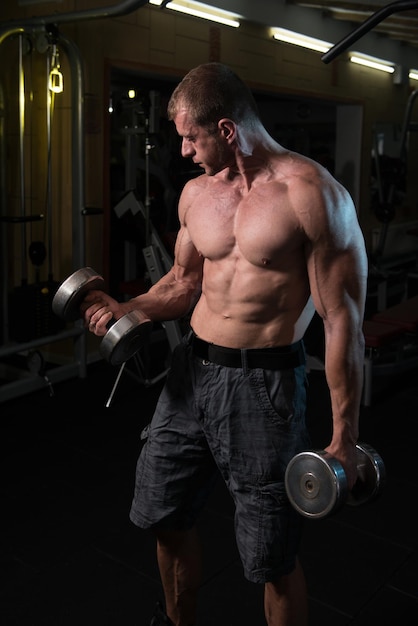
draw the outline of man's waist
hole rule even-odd
[[[274,370],[288,369],[292,369],[306,363],[306,359],[303,341],[301,340],[289,345],[266,348],[230,348],[207,342],[199,338],[192,331],[190,341],[193,354],[203,360],[227,367],[246,368],[258,368]]]

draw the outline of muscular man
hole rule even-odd
[[[168,105],[168,114],[182,140],[182,156],[191,158],[204,172],[185,184],[179,202],[179,230],[172,269],[146,293],[121,304],[102,292],[90,292],[83,307],[86,325],[97,335],[105,335],[107,322],[137,308],[154,321],[167,321],[190,314],[191,330],[172,354],[172,366],[150,425],[149,434],[138,460],[131,519],[138,527],[154,529],[157,539],[157,553],[168,617],[159,623],[189,626],[196,624],[196,597],[201,569],[195,521],[206,502],[215,475],[221,473],[234,501],[236,538],[246,578],[264,586],[264,607],[267,626],[305,626],[308,622],[305,580],[297,557],[303,520],[288,503],[283,483],[287,462],[310,443],[305,421],[306,379],[303,337],[316,309],[323,321],[325,338],[325,370],[332,405],[333,435],[326,449],[343,464],[350,489],[356,480],[356,445],[362,382],[364,344],[362,330],[367,272],[367,262],[364,241],[350,194],[321,165],[278,144],[263,127],[251,92],[231,70],[218,62],[198,66],[187,74],[174,91]]]

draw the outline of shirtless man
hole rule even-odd
[[[310,446],[305,422],[306,382],[303,336],[316,309],[323,320],[326,346],[325,371],[332,405],[333,435],[326,450],[342,463],[351,489],[356,479],[356,445],[362,382],[364,345],[362,329],[367,275],[367,262],[364,241],[350,194],[320,165],[277,144],[262,125],[252,95],[239,78],[222,64],[208,63],[191,70],[174,91],[167,112],[182,140],[181,152],[204,171],[185,185],[178,204],[180,227],[172,270],[146,292],[121,304],[102,292],[90,292],[83,307],[86,325],[97,335],[105,335],[107,322],[137,308],[156,322],[181,318],[190,312],[191,331],[173,353],[171,367],[137,465],[136,486],[130,516],[133,523],[156,532],[158,559],[168,617],[154,618],[152,624],[194,625],[201,568],[195,522],[206,501],[215,473],[221,473],[236,506],[236,539],[247,580],[264,585],[264,609],[267,626],[304,626],[308,623],[306,587],[298,553],[303,518],[288,503],[283,484],[286,465],[295,454]]]

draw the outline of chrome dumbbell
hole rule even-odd
[[[285,479],[286,492],[293,507],[303,516],[309,518],[323,518],[335,512],[345,504],[357,506],[370,501],[380,494],[386,477],[385,467],[382,458],[371,446],[363,443],[356,444],[358,478],[352,490],[348,490],[345,472],[340,462],[331,455],[322,450],[316,450],[301,452],[293,457],[286,468]]]
[[[103,357],[113,365],[119,365],[131,358],[144,344],[152,329],[152,322],[142,313],[136,310],[126,314],[117,320],[112,320],[107,324],[108,330],[100,345],[100,351]],[[74,272],[60,285],[52,301],[52,309],[55,314],[67,321],[73,321],[80,318],[80,306],[87,293],[92,290],[105,290],[105,282],[102,276],[89,267],[85,267]]]

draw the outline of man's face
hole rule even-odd
[[[177,132],[182,139],[181,152],[183,157],[192,159],[194,163],[203,169],[207,175],[212,176],[222,170],[230,164],[232,153],[228,145],[221,132],[217,129],[214,133],[210,133],[204,128],[193,123],[191,118],[186,109],[181,109],[174,120]]]

